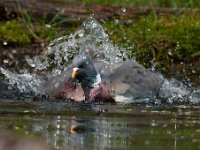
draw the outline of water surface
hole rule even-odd
[[[56,149],[198,149],[200,145],[200,117],[199,119],[200,110],[199,106],[174,105],[168,106],[158,106],[135,104],[124,105],[118,104],[79,104],[71,102],[67,102],[33,101],[25,102],[21,100],[17,102],[12,100],[1,99],[0,112],[0,129],[7,130],[14,133],[21,134],[26,137],[36,137],[41,138],[52,147]]]

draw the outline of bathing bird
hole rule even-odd
[[[128,103],[147,98],[151,98],[156,96],[161,86],[162,80],[158,73],[152,71],[147,69],[133,60],[128,60],[120,63],[112,64],[107,63],[104,61],[99,61],[93,60],[90,56],[84,55],[79,55],[74,58],[73,63],[73,67],[62,72],[61,74],[54,77],[48,81],[45,85],[45,89],[47,94],[54,97],[58,99],[69,99],[77,102],[88,101],[118,102],[123,102]]]

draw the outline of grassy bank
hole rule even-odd
[[[36,43],[40,43],[44,42],[46,43],[56,38],[65,34],[70,34],[70,32],[74,31],[76,26],[75,27],[69,26],[64,28],[59,26],[58,24],[54,22],[50,22],[46,23],[46,21],[43,17],[43,19],[34,19],[32,18],[29,20],[22,18],[14,18],[16,19],[4,21],[0,22],[0,41],[3,43],[5,41],[11,46],[22,46],[31,44]]]
[[[180,64],[189,64],[187,72],[194,73],[192,74],[198,75],[200,70],[200,66],[198,61],[196,61],[200,56],[200,39],[199,35],[200,31],[200,14],[188,14],[186,13],[181,15],[170,15],[162,17],[156,17],[152,14],[153,15],[144,16],[140,17],[137,21],[132,24],[128,25],[124,25],[119,23],[113,22],[106,22],[104,25],[109,33],[112,40],[116,43],[122,46],[127,48],[131,52],[131,56],[137,59],[141,63],[148,67],[155,66],[159,70],[166,73],[171,73],[177,69],[176,67],[185,68],[185,65],[177,65]],[[180,73],[184,73],[182,69]],[[177,64],[175,68],[174,64]]]
[[[129,22],[129,14],[122,16],[119,20],[112,19],[114,20],[100,21],[105,28],[113,42],[118,45],[126,48],[130,53],[130,57],[134,58],[147,67],[152,67],[168,75],[173,75],[178,73],[180,75],[189,75],[196,83],[200,84],[199,78],[200,70],[200,39],[199,35],[200,31],[200,13],[185,13],[177,15],[170,14],[162,16],[158,16],[153,13],[139,16],[136,19]],[[58,16],[48,21],[45,17],[41,18],[34,18],[27,14],[22,14],[18,17],[13,19],[1,21],[0,24],[0,40],[3,44],[0,46],[20,46],[29,45],[35,43],[47,43],[57,37],[68,34],[75,31],[80,24],[81,23],[69,24],[65,26],[61,25],[62,20],[58,19]]]
[[[154,1],[150,0],[47,0],[51,2],[54,1],[64,3],[69,2],[82,4],[87,5],[91,5],[95,4],[104,5],[116,6],[135,7],[160,7],[177,8],[200,8],[200,4],[199,0],[152,0]]]

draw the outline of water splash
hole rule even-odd
[[[174,79],[169,79],[171,80],[165,79],[160,90],[159,95],[162,99],[163,99],[168,103],[174,103],[187,102],[188,95],[191,93],[191,89],[187,88],[183,83]]]
[[[41,91],[41,86],[45,81],[40,79],[44,77],[38,76],[38,71],[43,71],[43,75],[47,80],[51,78],[56,75],[60,74],[63,70],[69,67],[72,62],[72,58],[77,54],[89,54],[94,57],[98,60],[103,60],[110,64],[114,64],[122,61],[123,60],[122,56],[126,57],[125,49],[115,46],[110,40],[108,35],[98,21],[92,16],[89,16],[77,30],[76,32],[71,34],[60,37],[50,42],[49,45],[43,55],[38,55],[31,58],[27,55],[25,58],[28,64],[32,68],[31,73],[27,72],[27,69],[21,69],[19,74],[11,72],[2,68],[1,67],[1,72],[9,79],[10,85],[16,84],[19,90],[22,91],[27,92],[31,91],[37,94]]]
[[[87,54],[89,53],[90,55],[99,59],[102,59],[112,64],[112,63],[116,63],[122,61],[122,58],[118,56],[121,56],[126,57],[125,50],[114,45],[113,45],[105,31],[98,21],[92,16],[90,16],[77,30],[76,32],[68,36],[63,36],[51,41],[44,54],[44,55],[40,56],[36,56],[31,59],[31,58],[27,57],[26,60],[30,66],[31,66],[36,70],[41,70],[51,68],[53,69],[47,74],[48,78],[50,78],[53,76],[58,74],[71,63],[71,60],[74,55],[79,54]],[[54,66],[53,68],[51,67]]]
[[[24,74],[20,74],[14,73],[8,70],[6,70],[0,67],[0,71],[9,79],[9,86],[14,86],[16,85],[18,89],[22,92],[28,92],[26,93],[33,92],[36,94],[43,94],[43,92],[41,86],[42,85],[44,81],[41,79],[35,74],[28,74],[30,73]]]
[[[7,41],[3,41],[3,45],[6,46],[8,44]]]
[[[121,9],[124,14],[126,12],[126,8],[124,7]]]
[[[71,34],[60,37],[50,42],[50,43],[43,55],[34,56],[33,58],[26,56],[26,60],[31,68],[31,72],[24,68],[23,67],[20,71],[21,74],[15,73],[0,67],[0,71],[9,79],[9,83],[11,86],[16,85],[19,90],[23,92],[33,92],[36,94],[43,94],[43,84],[49,79],[59,74],[64,70],[70,67],[70,64],[72,64],[72,59],[75,55],[80,54],[88,54],[97,60],[103,61],[110,65],[114,65],[118,63],[123,61],[123,59],[127,57],[126,49],[120,48],[111,42],[108,35],[98,21],[91,15],[77,30],[76,32]],[[199,89],[192,90],[194,89],[189,88],[182,83],[174,79],[169,80],[167,79],[163,79],[163,83],[159,93],[158,92],[159,98],[163,99],[169,103],[184,102],[189,101],[193,103],[199,103],[200,101],[199,97],[200,93]],[[38,72],[42,72],[43,73],[39,75]],[[57,84],[55,82],[55,87]]]

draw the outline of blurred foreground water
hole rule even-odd
[[[176,106],[127,105],[116,105],[106,104],[102,105],[94,104],[79,104],[68,102],[59,103],[51,102],[34,102],[30,103],[22,101],[14,102],[16,101],[5,101],[1,100],[0,111],[0,130],[8,130],[12,133],[23,135],[28,138],[33,137],[43,139],[50,147],[57,149],[162,149],[198,149],[200,145],[200,118],[199,120],[200,108],[197,106],[186,106],[182,105]]]

